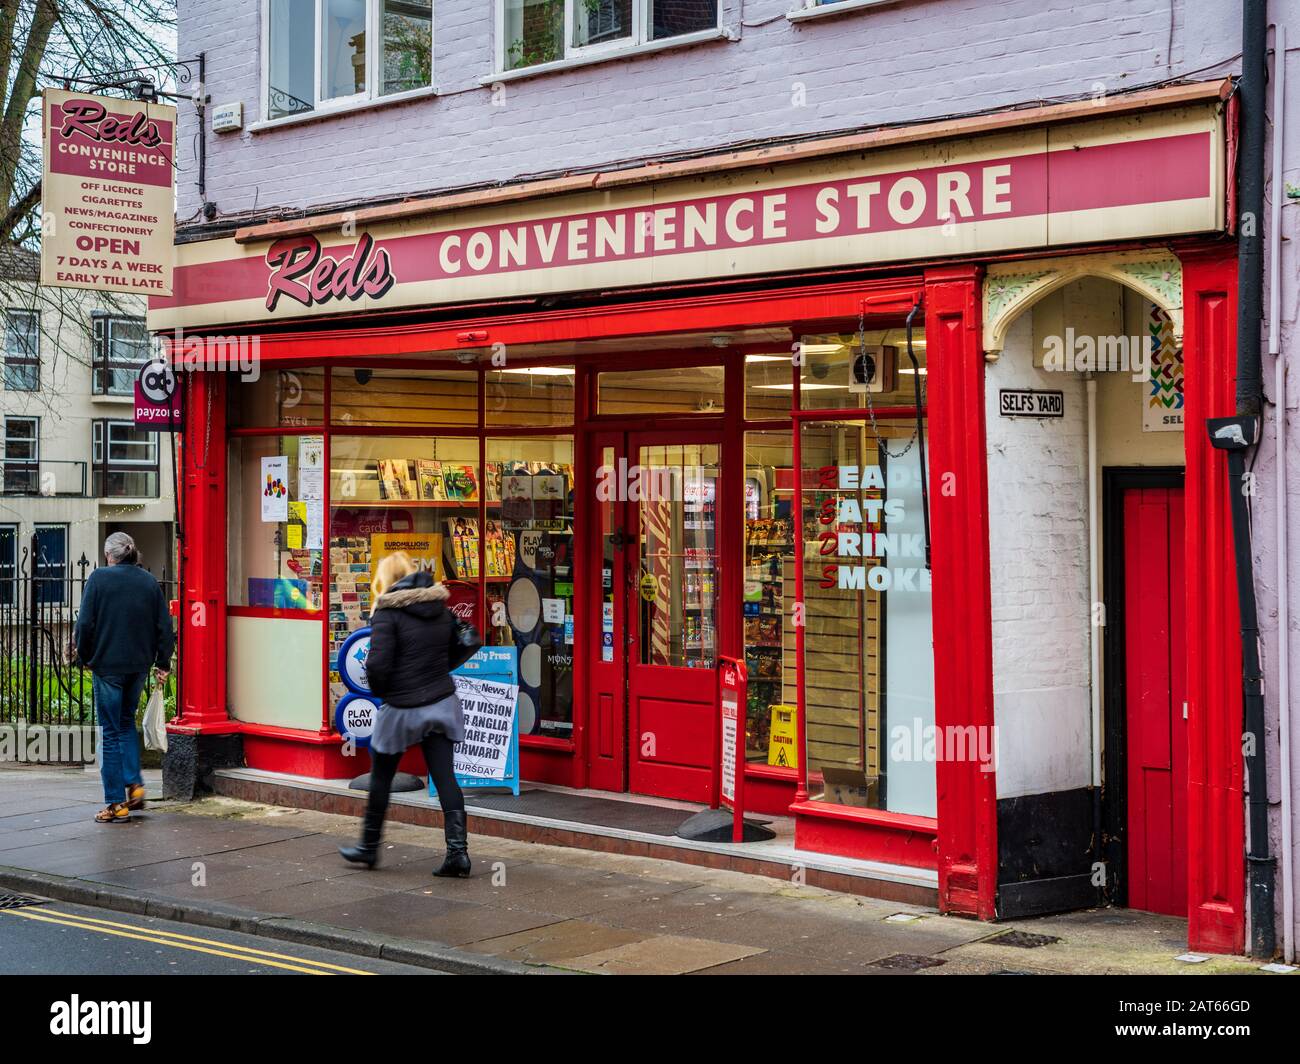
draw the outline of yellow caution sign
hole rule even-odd
[[[798,767],[796,707],[788,705],[774,704],[769,708],[771,713],[768,758],[767,763],[771,766],[794,768]]]

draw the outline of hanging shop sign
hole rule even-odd
[[[1050,391],[1026,389],[1001,389],[999,393],[999,412],[1002,417],[1015,418],[1025,417],[1034,418],[1064,418],[1064,396],[1062,391]]]
[[[175,373],[170,365],[163,361],[152,361],[141,367],[134,384],[134,419],[136,426],[157,431],[176,432],[181,430],[183,422],[182,418],[181,393]]]
[[[41,263],[43,285],[169,297],[173,293],[174,233],[174,177],[176,110],[172,106],[111,98],[48,88],[44,94]]]
[[[258,241],[229,238],[190,242],[177,249],[176,292],[151,299],[149,326],[156,330],[513,297],[808,269],[1217,231],[1224,226],[1224,137],[1218,100],[1174,109],[909,145],[693,177],[451,210],[377,224],[341,242],[336,228]]]

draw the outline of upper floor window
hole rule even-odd
[[[266,105],[264,115],[269,119],[285,118],[343,104],[426,88],[432,85],[432,0],[264,0]]]
[[[715,30],[719,24],[719,0],[498,0],[498,57],[500,70],[512,70],[610,50],[625,49],[690,34]]]
[[[40,329],[39,312],[32,310],[9,309],[5,311],[4,362],[3,379],[6,390],[38,391],[40,382],[39,339]]]
[[[134,382],[141,366],[150,361],[150,341],[144,318],[99,315],[93,319],[94,343],[93,387],[94,394],[132,396],[134,391]]]
[[[92,426],[92,494],[98,498],[156,498],[159,493],[159,463],[158,432],[137,428],[131,421],[95,420]]]
[[[1,488],[5,494],[37,494],[39,483],[39,418],[9,416],[4,419],[4,434],[2,456],[3,475]]]

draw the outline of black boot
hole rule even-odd
[[[353,863],[363,864],[368,868],[373,868],[377,861],[384,817],[384,811],[376,812],[368,807],[364,817],[360,844],[355,846],[339,847],[339,853],[346,860]]]
[[[438,877],[468,878],[472,869],[467,846],[467,818],[464,810],[444,811],[444,830],[446,841],[446,852],[443,864],[433,874]]]

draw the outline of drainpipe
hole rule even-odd
[[[1274,26],[1272,178],[1272,198],[1270,220],[1269,354],[1274,358],[1275,464],[1278,625],[1278,671],[1281,807],[1281,871],[1283,927],[1283,958],[1286,963],[1295,963],[1295,906],[1290,681],[1289,650],[1289,526],[1287,428],[1287,362],[1281,348],[1282,258],[1283,155],[1285,120],[1285,71],[1286,49],[1285,28],[1281,24]]]
[[[1209,428],[1214,446],[1228,449],[1228,453],[1242,647],[1244,731],[1253,738],[1252,753],[1245,757],[1249,794],[1249,840],[1247,857],[1251,951],[1258,958],[1270,958],[1275,950],[1274,859],[1269,855],[1265,723],[1248,504],[1243,440],[1249,445],[1257,443],[1262,396],[1261,323],[1263,312],[1263,240],[1267,58],[1267,0],[1244,0],[1241,92],[1241,129],[1238,184],[1239,209],[1247,224],[1238,225],[1239,259],[1237,390],[1237,430],[1224,435],[1225,425],[1212,419]]]
[[[1101,602],[1099,543],[1100,530],[1098,508],[1097,399],[1097,378],[1090,371],[1085,382],[1087,408],[1088,514],[1088,540],[1090,636],[1090,698],[1091,776],[1093,807],[1093,860],[1099,862],[1103,859],[1101,794],[1102,788],[1102,649],[1103,629],[1096,614],[1097,604]]]

